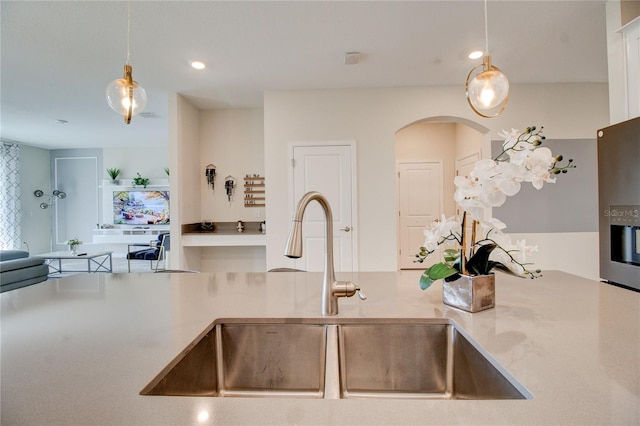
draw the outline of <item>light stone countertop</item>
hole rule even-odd
[[[445,317],[454,320],[534,395],[532,400],[330,400],[139,396],[140,390],[203,330],[217,318],[267,317],[320,318],[321,273],[117,274],[81,274],[0,294],[1,310],[1,424],[84,424],[132,425],[151,424],[199,424],[198,416],[209,415],[204,424],[317,424],[373,425],[408,424],[581,424],[640,425],[640,293],[550,270],[537,280],[520,279],[500,274],[496,278],[496,309],[471,314],[443,305],[440,282],[423,292],[418,287],[419,270],[394,273],[337,274],[340,279],[351,279],[363,288],[369,300],[340,299],[340,317],[405,318]]]

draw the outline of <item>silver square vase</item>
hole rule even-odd
[[[450,282],[443,281],[443,300],[444,304],[451,306],[473,313],[492,308],[495,306],[495,275],[490,274],[488,275],[472,276],[460,275],[460,278]]]

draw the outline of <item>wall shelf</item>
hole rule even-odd
[[[129,191],[134,189],[143,191],[148,190],[154,190],[158,189],[169,190],[169,179],[151,179],[149,183],[146,188],[140,185],[136,186],[132,186],[132,178],[122,178],[118,179],[120,183],[116,185],[112,183],[112,180],[108,179],[103,179],[99,188],[106,189],[126,191]]]

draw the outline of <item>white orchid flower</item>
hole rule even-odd
[[[503,145],[504,150],[512,148],[516,143],[521,133],[519,130],[512,128],[510,132],[508,132],[505,130],[500,131],[502,132],[498,132],[498,135],[504,139],[505,141]]]
[[[500,231],[506,228],[506,224],[498,219],[494,218],[489,218],[491,219],[481,221],[480,223],[481,227],[485,233],[493,229],[494,230],[498,230]]]
[[[510,162],[499,162],[498,167],[500,171],[500,174],[504,179],[509,180],[516,182],[521,182],[525,181],[525,176],[527,172],[526,168],[522,165],[516,165]]]
[[[464,214],[469,216],[466,220],[479,221],[481,234],[476,242],[477,246],[493,244],[481,252],[488,253],[491,261],[498,262],[515,274],[534,278],[539,276],[540,270],[531,271],[525,268],[527,257],[537,251],[537,246],[527,246],[525,240],[520,240],[513,244],[509,235],[502,232],[506,227],[505,223],[491,216],[491,208],[503,205],[508,197],[515,195],[520,191],[523,182],[529,182],[537,189],[543,188],[544,183],[555,183],[557,173],[575,167],[570,159],[566,167],[555,166],[560,157],[554,157],[550,149],[540,146],[543,139],[542,129],[531,126],[521,133],[518,129],[504,130],[498,134],[504,138],[503,151],[494,159],[484,159],[477,161],[468,176],[455,176],[454,181],[455,188],[454,200],[464,210]],[[464,240],[465,231],[458,220],[453,217],[447,218],[443,216],[424,230],[426,254],[422,251],[418,256],[420,262],[440,245],[451,239]],[[476,273],[490,273],[493,266],[489,265],[489,269],[481,272],[478,268],[482,268],[481,262],[476,262],[467,270]],[[467,252],[470,247],[463,247]],[[430,271],[429,278],[433,281]],[[469,265],[473,261],[471,256]]]
[[[480,200],[473,198],[468,199],[464,199],[458,202],[459,206],[467,213],[470,215],[473,220],[482,221],[490,217],[489,212],[489,208],[486,203]]]
[[[495,179],[488,180],[484,182],[482,188],[482,192],[480,196],[480,200],[485,203],[487,207],[498,207],[504,204],[506,200],[507,196],[502,190],[500,186],[502,179],[494,178]]]
[[[457,221],[455,217],[446,218],[443,213],[440,220],[434,220],[430,225],[428,229],[422,230],[425,237],[424,246],[428,251],[433,251],[448,238],[452,234],[458,236],[461,234],[461,225],[459,221]]]

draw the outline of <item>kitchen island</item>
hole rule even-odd
[[[501,274],[496,277],[496,308],[471,314],[443,305],[441,282],[422,292],[418,285],[419,270],[394,273],[368,273],[338,274],[338,278],[354,280],[364,291],[369,299],[341,298],[339,318],[450,318],[487,351],[534,396],[527,400],[450,400],[237,398],[142,396],[138,393],[184,348],[217,318],[320,318],[321,273],[114,274],[82,274],[43,283],[1,294],[1,425],[20,424],[136,424],[318,424],[372,425],[381,424],[640,424],[640,293],[555,271],[546,271],[541,279],[525,280]]]

